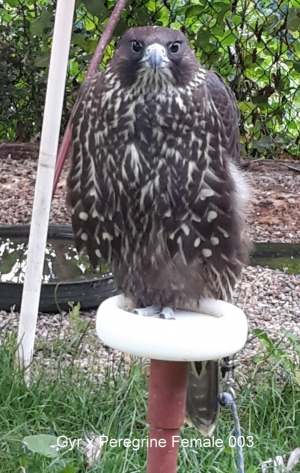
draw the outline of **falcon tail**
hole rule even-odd
[[[194,362],[190,364],[188,376],[188,382],[186,406],[186,421],[200,431],[201,434],[205,436],[211,436],[213,433],[217,423],[220,409],[218,399],[219,393],[220,373],[218,361],[203,361],[199,362]]]

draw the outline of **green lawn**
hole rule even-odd
[[[51,458],[29,451],[22,443],[23,438],[30,435],[47,434],[62,438],[61,443],[67,438],[72,441],[83,438],[86,431],[105,435],[110,439],[146,439],[148,430],[145,422],[147,399],[147,384],[138,365],[133,366],[128,375],[113,376],[108,372],[104,383],[99,384],[77,367],[58,368],[52,376],[43,367],[35,368],[35,380],[29,389],[24,383],[22,374],[14,369],[15,338],[7,337],[0,349],[0,473],[82,473],[87,471],[101,473],[137,473],[145,471],[146,448],[126,448],[122,445],[116,447],[104,446],[100,461],[88,470],[84,454],[77,449],[61,448],[57,457]],[[295,376],[295,366],[289,359],[264,333],[260,333],[261,341],[266,348],[266,353],[256,357],[254,369],[238,390],[237,402],[243,434],[249,446],[244,448],[245,470],[249,473],[261,471],[260,462],[289,452],[300,445],[300,393]],[[230,411],[226,409],[221,411],[221,418],[213,438],[222,440],[224,447],[180,448],[179,473],[237,472],[235,448],[229,446],[233,432],[233,422]],[[182,439],[200,439],[194,429],[187,427],[182,429]],[[294,348],[298,348],[298,341],[291,338]],[[292,471],[300,471],[297,467]]]

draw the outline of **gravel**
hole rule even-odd
[[[253,201],[249,215],[250,234],[254,241],[269,241],[300,242],[300,198],[300,173],[275,163],[271,164],[246,162],[244,166],[253,185]],[[243,309],[248,318],[251,338],[251,331],[258,328],[265,330],[271,338],[279,339],[282,335],[281,329],[287,330],[300,337],[300,275],[288,275],[281,271],[249,266],[245,268],[239,285],[236,292],[236,304]],[[119,373],[125,372],[132,361],[130,357],[103,345],[95,335],[95,311],[81,312],[82,320],[90,324],[85,337],[76,355],[71,342],[78,337],[73,319],[66,314],[40,314],[38,318],[35,357],[43,361],[44,365],[51,365],[57,356],[53,341],[60,339],[62,343],[69,342],[65,355],[66,364],[73,362],[101,380],[108,368]],[[37,153],[25,154],[25,159],[20,159],[19,155],[14,157],[13,152],[2,155],[0,145],[0,173],[1,195],[0,224],[22,224],[30,222],[33,199],[37,157]],[[51,216],[51,223],[67,224],[71,222],[65,203],[65,188],[67,168],[62,174],[56,195],[53,201]],[[19,314],[14,312],[8,313],[0,310],[0,335],[2,340],[6,333],[17,332]],[[260,349],[257,339],[246,344],[245,348],[237,355],[247,366]],[[121,372],[119,366],[121,358],[123,360]]]

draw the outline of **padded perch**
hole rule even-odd
[[[215,313],[220,313],[220,317],[181,310],[175,312],[175,320],[146,317],[128,312],[135,307],[132,301],[121,295],[104,300],[98,310],[96,328],[99,338],[107,345],[120,351],[141,357],[170,361],[195,361],[219,359],[234,354],[244,346],[247,336],[247,322],[243,311],[237,307],[224,301],[212,300],[207,300],[205,306],[213,308]]]

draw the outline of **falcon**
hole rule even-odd
[[[245,230],[245,222],[249,191],[247,181],[239,168],[239,113],[233,93],[217,73],[204,69],[199,63],[186,38],[181,32],[168,28],[147,26],[129,29],[118,43],[114,56],[106,68],[85,81],[81,89],[72,118],[72,140],[71,165],[67,186],[75,241],[78,251],[86,250],[95,268],[103,257],[110,263],[119,289],[135,302],[144,314],[158,313],[171,318],[174,309],[183,308],[201,312],[208,298],[231,301],[235,284],[249,253],[249,245]],[[218,419],[219,368],[218,359],[205,362],[191,363],[188,378],[186,413],[191,423],[204,435],[211,435]]]

